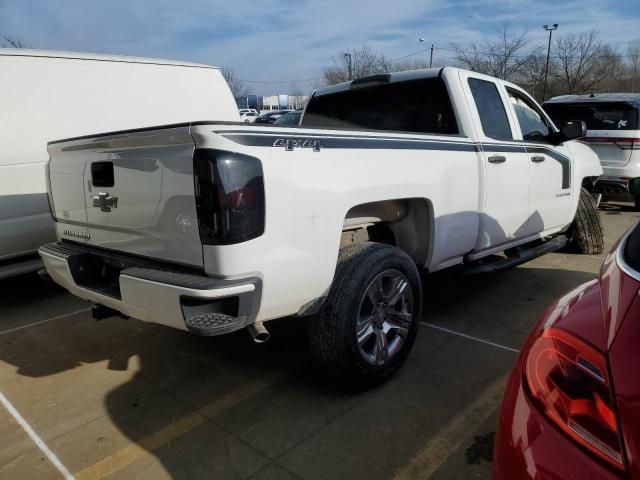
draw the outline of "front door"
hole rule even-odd
[[[547,139],[552,129],[551,123],[539,107],[523,92],[509,88],[508,93],[511,107],[514,113],[527,154],[530,170],[530,206],[531,212],[527,230],[529,234],[535,234],[565,226],[572,221],[571,217],[572,209],[571,154],[566,146],[562,145],[555,146],[550,144]]]

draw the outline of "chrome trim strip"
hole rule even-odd
[[[637,222],[634,226],[630,228],[624,235],[617,248],[616,255],[616,263],[619,268],[626,274],[636,280],[640,282],[640,272],[635,270],[629,265],[627,263],[624,258],[624,250],[625,250],[628,238],[635,229],[636,228],[640,228],[640,222]]]

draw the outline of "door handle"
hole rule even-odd
[[[506,162],[506,156],[500,155],[496,155],[494,156],[490,156],[488,157],[488,161],[491,163],[495,163],[497,164]]]
[[[540,163],[546,160],[544,156],[533,156],[532,158],[531,156],[531,161],[536,163]]]

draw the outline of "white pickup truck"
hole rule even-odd
[[[204,335],[218,335],[248,327],[258,342],[269,338],[263,322],[280,317],[307,317],[312,356],[321,369],[345,381],[372,384],[387,378],[401,365],[411,349],[418,327],[423,295],[418,269],[433,272],[461,264],[471,272],[490,272],[513,266],[569,243],[584,254],[603,250],[602,228],[595,203],[582,187],[603,173],[597,157],[586,144],[569,140],[583,134],[580,121],[560,133],[535,101],[516,85],[464,70],[448,67],[373,76],[318,90],[309,101],[299,127],[252,126],[224,121],[229,111],[212,111],[213,120],[94,135],[49,143],[49,192],[59,240],[38,250],[52,279],[78,296],[95,303],[95,317],[119,314]]]

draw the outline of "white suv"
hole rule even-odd
[[[545,109],[557,124],[570,120],[583,120],[587,126],[587,136],[582,139],[589,144],[599,157],[605,174],[594,185],[594,193],[629,193],[634,197],[636,209],[640,211],[640,93],[609,93],[609,94],[567,95],[553,98],[544,104]]]

